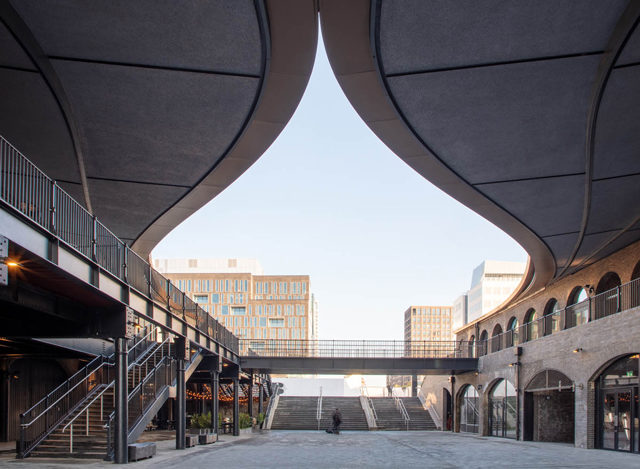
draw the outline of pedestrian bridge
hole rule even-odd
[[[386,340],[273,340],[240,340],[240,367],[245,370],[251,370],[255,373],[294,374],[396,374],[400,375],[415,374],[425,375],[432,374],[455,374],[477,370],[478,359],[474,357],[474,345],[461,341],[408,341]]]

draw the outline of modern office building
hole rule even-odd
[[[472,277],[471,287],[467,294],[468,300],[467,322],[472,321],[491,311],[505,301],[515,290],[522,280],[527,263],[487,260],[474,269]]]
[[[452,333],[452,306],[410,306],[404,313],[404,341],[427,341],[454,340],[454,336]]]
[[[183,291],[196,303],[241,339],[252,339],[251,347],[260,348],[266,339],[317,339],[317,302],[310,292],[310,280],[308,275],[264,275],[259,262],[254,259],[154,259],[154,266],[176,286]]]
[[[452,307],[452,329],[455,330],[461,327],[468,322],[468,293],[464,293],[457,297],[454,301]]]

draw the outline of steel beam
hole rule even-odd
[[[219,402],[218,398],[219,388],[219,372],[216,370],[212,370],[211,373],[211,419],[211,429],[213,433],[218,433],[218,420]]]
[[[185,449],[186,445],[186,394],[185,371],[185,360],[182,358],[177,358],[177,378],[176,401],[176,413],[175,417],[176,425],[176,449]]]
[[[240,433],[239,430],[239,376],[236,375],[233,379],[233,391],[234,395],[233,406],[233,435],[238,437]]]
[[[127,339],[123,337],[116,338],[116,370],[115,397],[116,401],[115,418],[115,462],[119,464],[126,464],[128,461],[128,379],[127,375],[128,367],[128,354]]]

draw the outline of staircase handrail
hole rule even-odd
[[[400,412],[405,422],[405,423],[407,430],[408,430],[410,418],[407,411],[405,406],[401,399],[395,395],[394,399],[396,406],[396,407]]]
[[[54,402],[49,404],[45,409],[28,423],[21,423],[21,426],[30,426],[33,422],[39,418],[81,384],[92,374],[93,374],[106,364],[109,365],[114,365],[110,362],[115,358],[115,353],[107,356],[101,355],[96,356],[94,359],[61,384],[26,411],[20,414],[21,419],[42,403],[47,401],[50,396],[61,389],[75,378],[83,373],[85,374],[85,378],[69,389]],[[141,338],[133,345],[132,349],[136,347],[152,333],[158,329],[156,326],[151,331]],[[89,370],[94,364],[94,362],[101,362],[98,366],[89,373]],[[129,368],[133,367],[136,363],[132,363]]]
[[[21,423],[21,427],[27,427],[31,426],[34,422],[47,412],[49,409],[53,407],[64,398],[72,391],[80,385],[84,383],[84,380],[79,382],[71,388],[63,395],[51,404],[42,412],[35,417],[28,423]],[[90,373],[93,374],[104,366],[113,366],[113,364],[107,362],[103,363],[94,370]]]
[[[171,366],[171,345],[170,338],[166,338],[163,342],[159,344],[159,348],[163,351],[162,356],[147,373],[143,379],[128,393],[128,403],[133,400],[138,392],[142,393],[142,387],[153,377],[154,379],[156,372],[167,360]],[[115,410],[107,417],[104,427],[107,431],[107,460],[113,456],[113,450],[112,430],[115,419]],[[149,406],[140,408],[140,414],[134,419],[128,422],[127,434],[145,414]],[[200,355],[201,351],[198,350],[190,356],[190,363]],[[149,354],[143,364],[155,356],[155,354]],[[168,345],[167,350],[165,355],[164,349],[164,345]],[[171,386],[173,380],[172,377],[167,385]],[[157,394],[159,390],[154,387],[154,394]]]
[[[100,385],[108,384],[111,380],[111,369],[114,365],[115,353],[108,356],[102,355],[97,356],[81,369],[26,411],[20,414],[20,435],[18,447],[18,458],[24,458],[39,444],[69,415],[77,410],[92,392],[94,388],[93,384]],[[134,337],[132,347],[137,347],[152,334],[157,331],[158,327],[154,327],[141,337]],[[29,415],[44,404],[45,408],[33,417]],[[100,372],[104,367],[106,371],[106,378],[104,371]],[[86,386],[85,390],[80,386]],[[38,426],[33,425],[38,422]],[[59,397],[55,396],[62,393]]]
[[[373,403],[373,400],[368,396],[366,396],[367,401],[372,411],[373,416],[376,423],[377,425],[378,419],[377,412]]]
[[[81,415],[100,397],[109,389],[115,384],[112,382],[104,386],[103,389],[95,396],[78,412],[76,414],[63,428],[62,431],[64,433],[68,427],[74,423],[77,418]]]
[[[321,385],[318,399],[316,415],[318,430],[320,429],[320,424],[322,416],[322,402],[323,398],[322,393],[322,387]]]

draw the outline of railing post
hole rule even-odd
[[[51,185],[50,200],[50,204],[49,211],[50,209],[49,224],[49,229],[52,234],[56,235],[57,233],[56,213],[57,209],[56,199],[57,197],[57,184],[54,180]]]
[[[91,256],[93,261],[97,263],[97,218],[94,214],[93,218],[92,229],[92,239]]]
[[[588,302],[588,307],[587,322],[591,322],[593,320],[592,309],[592,299],[590,295],[587,300]]]
[[[616,288],[616,301],[617,299],[616,311],[617,313],[621,312],[621,302],[622,304],[621,297],[621,288],[622,287],[618,286]]]
[[[125,242],[124,244],[123,242],[123,256],[122,273],[122,277],[124,281],[128,284],[129,284],[128,268],[128,255],[129,249]]]

